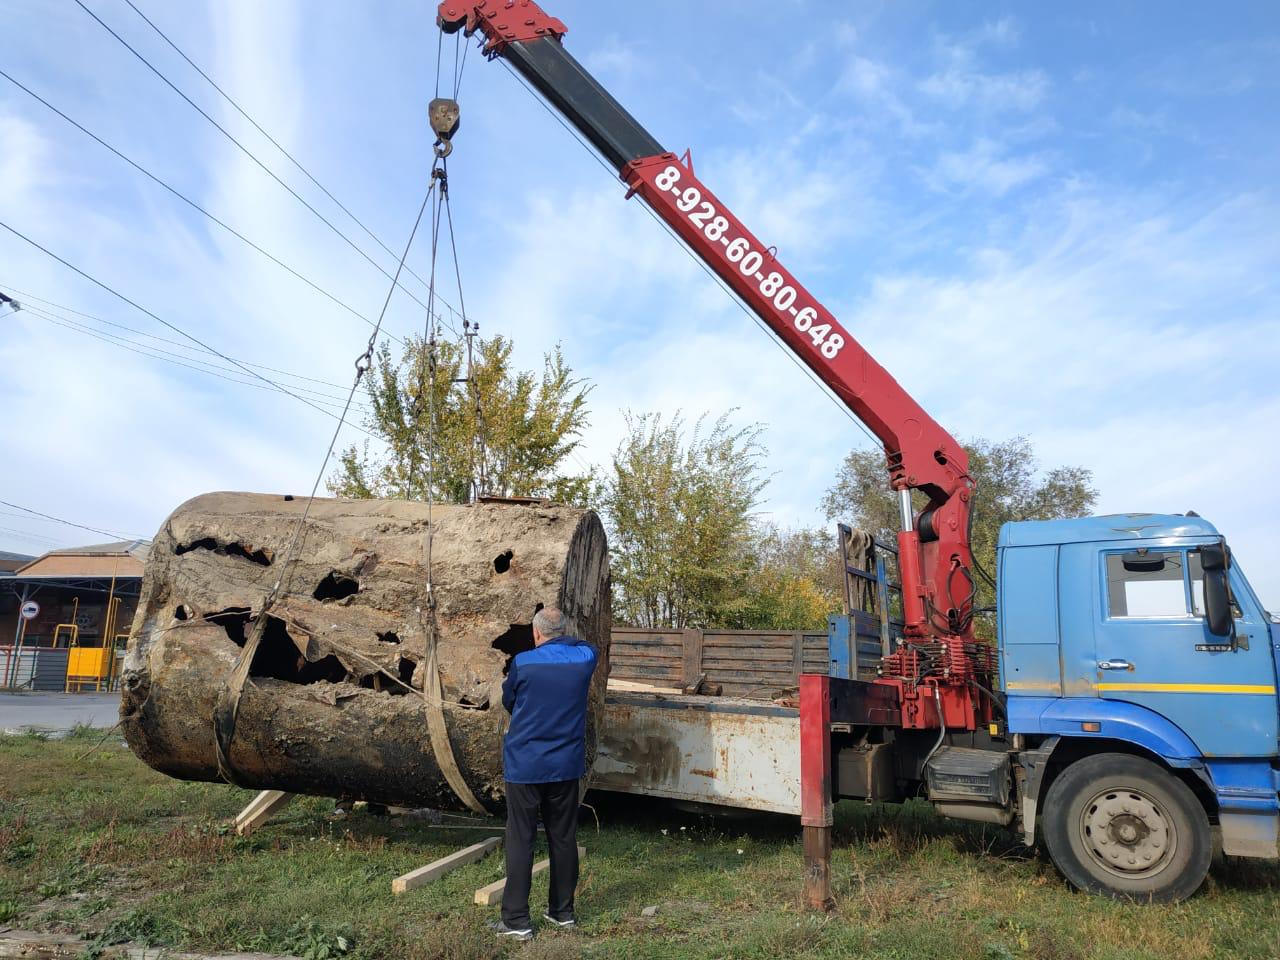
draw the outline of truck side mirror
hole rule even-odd
[[[1204,572],[1204,596],[1207,624],[1210,634],[1220,637],[1232,636],[1234,629],[1230,593],[1228,584],[1229,552],[1224,543],[1204,545],[1200,549],[1202,568]]]

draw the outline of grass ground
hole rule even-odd
[[[473,890],[503,875],[500,855],[461,869],[439,882],[398,898],[390,894],[390,879],[486,835],[358,813],[329,821],[330,804],[318,799],[297,800],[251,838],[237,838],[226,824],[252,795],[229,786],[178,782],[151,772],[114,739],[85,756],[101,734],[84,732],[59,742],[26,737],[0,738],[0,926],[81,934],[105,943],[123,941],[222,950],[278,951],[321,960],[338,957],[461,960],[514,956],[525,958],[798,958],[819,957],[1113,960],[1280,956],[1280,867],[1246,861],[1218,863],[1200,895],[1173,908],[1120,904],[1072,893],[1044,859],[1026,853],[1002,830],[940,821],[925,805],[879,808],[841,805],[833,868],[838,907],[829,917],[806,913],[799,903],[801,856],[795,823],[776,818],[727,821],[687,816],[654,802],[599,802],[600,827],[584,822],[579,839],[587,848],[577,904],[584,924],[578,933],[544,932],[532,945],[495,945],[482,924],[496,912],[472,905]],[[535,881],[533,906],[545,895],[545,880]],[[660,908],[652,919],[640,915],[651,904]]]

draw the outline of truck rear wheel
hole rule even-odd
[[[1043,835],[1053,862],[1073,886],[1093,893],[1152,902],[1177,902],[1196,892],[1206,876],[1212,855],[1212,841],[1206,814],[1191,790],[1161,767],[1145,759],[1123,754],[1100,754],[1079,760],[1061,773],[1049,789],[1043,808]]]

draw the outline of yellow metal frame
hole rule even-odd
[[[70,635],[68,646],[73,647],[78,646],[79,628],[77,621],[79,599],[77,595],[73,600],[73,609],[71,622],[56,625],[52,639],[54,649],[58,647],[61,634],[64,629],[68,630]]]
[[[117,658],[117,644],[121,636],[128,636],[117,632],[118,612],[122,602],[121,598],[114,595],[116,573],[114,569],[100,633],[102,647],[83,647],[79,645],[79,629],[73,629],[73,642],[69,652],[64,692],[79,692],[87,685],[92,685],[94,690],[110,689],[115,678]],[[117,557],[116,568],[120,564]]]
[[[56,624],[52,639],[53,647],[57,648],[64,629],[69,631],[69,638],[68,647],[74,647],[78,645],[79,629],[77,623]]]

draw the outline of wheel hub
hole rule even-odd
[[[1176,849],[1177,837],[1173,825],[1160,806],[1149,796],[1138,790],[1124,789],[1101,792],[1083,807],[1079,826],[1083,845],[1095,862],[1110,873],[1129,879],[1137,879],[1153,875],[1166,867]]]

